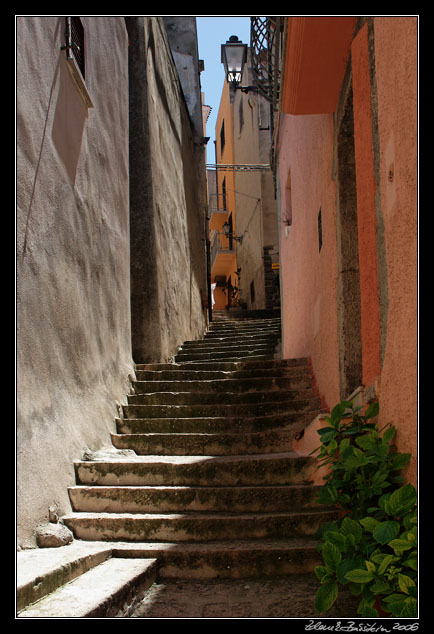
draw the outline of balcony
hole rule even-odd
[[[211,270],[213,270],[216,263],[225,270],[228,264],[232,263],[235,252],[235,240],[231,237],[226,236],[223,232],[216,231],[212,233],[211,240],[211,250],[210,254],[211,266]]]
[[[219,208],[218,195],[216,194],[212,194],[209,201],[208,208],[209,230],[220,230],[227,218],[230,212],[226,209]],[[222,206],[222,201],[219,205]]]

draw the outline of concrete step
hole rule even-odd
[[[248,319],[241,319],[235,315],[231,316],[227,316],[223,319],[215,319],[214,317],[210,323],[210,327],[214,327],[225,323],[229,323],[237,325],[250,324],[259,324],[280,323],[281,320],[280,315],[274,314],[262,315],[258,314],[253,316],[253,315]]]
[[[71,513],[63,517],[63,522],[74,534],[76,538],[89,541],[106,541],[141,542],[148,541],[203,542],[219,540],[230,540],[235,535],[241,540],[275,539],[314,536],[320,526],[337,518],[337,512],[318,509],[309,509],[302,511],[241,513],[187,512],[173,514],[161,513],[142,514],[114,513]]]
[[[320,398],[298,399],[289,399],[277,400],[264,402],[242,403],[236,403],[228,404],[224,403],[180,405],[161,405],[127,404],[122,407],[124,418],[176,418],[236,416],[244,416],[248,417],[266,415],[285,412],[290,413],[316,410],[320,408]]]
[[[240,512],[269,512],[281,510],[310,509],[318,507],[317,497],[320,487],[308,485],[250,486],[214,487],[170,486],[71,486],[68,491],[73,512],[134,513],[183,513],[187,511],[210,512],[224,512],[235,508]]]
[[[96,544],[76,541],[66,546],[57,548],[38,548],[20,551],[16,553],[16,564],[17,584],[16,607],[20,611],[96,566],[110,558],[112,554],[110,547],[105,544]]]
[[[310,373],[307,366],[296,367],[288,367],[282,366],[276,367],[249,369],[244,370],[180,369],[176,365],[174,369],[148,370],[140,370],[136,369],[136,381],[204,381],[213,382],[217,380],[256,379],[281,378],[290,380],[294,378],[302,377],[310,380]]]
[[[288,401],[286,402],[299,401],[304,401],[315,398],[315,391],[310,387],[303,389],[277,389],[265,391],[261,390],[229,392],[205,391],[204,390],[189,392],[191,391],[160,391],[135,393],[127,396],[128,404],[133,405],[162,405],[166,406],[177,405],[218,405],[222,404],[229,405],[236,405]]]
[[[272,318],[280,318],[281,310],[279,307],[274,308],[256,309],[248,309],[237,307],[232,307],[229,309],[221,309],[213,310],[213,319],[225,318],[228,317],[232,319],[237,319]]]
[[[317,550],[318,541],[310,537],[291,539],[271,540],[266,539],[245,541],[236,539],[202,543],[201,542],[129,543],[121,542],[117,545],[112,542],[111,547],[118,557],[155,557],[159,561],[159,579],[225,579],[260,577],[274,577],[313,572],[315,567],[323,562]]]
[[[18,618],[93,618],[126,617],[132,613],[148,589],[155,581],[157,577],[157,559],[110,558],[66,584],[58,588],[35,603],[26,607],[18,613]]]
[[[213,456],[236,455],[242,454],[249,455],[261,453],[276,453],[292,450],[296,431],[286,429],[252,433],[168,433],[111,434],[112,444],[119,449],[129,449],[135,451],[137,455],[202,455]]]
[[[301,431],[320,413],[319,409],[302,412],[286,412],[268,415],[246,417],[242,415],[238,416],[207,417],[163,418],[116,418],[116,428],[118,434],[156,433],[211,433],[238,432],[251,433],[283,428],[290,428],[296,432]]]
[[[284,360],[272,358],[274,359],[262,359],[258,360],[252,359],[244,359],[232,361],[228,360],[216,361],[212,363],[199,361],[179,363],[160,363],[136,364],[136,371],[198,371],[202,370],[209,371],[222,371],[229,372],[238,371],[267,370],[301,368],[308,369],[309,365],[307,359],[303,358],[298,359]]]
[[[311,380],[309,375],[307,373],[293,376],[292,378],[279,376],[273,377],[229,378],[211,378],[199,380],[192,378],[189,380],[160,380],[156,378],[153,380],[139,380],[134,382],[134,394],[143,394],[159,392],[184,392],[188,391],[191,393],[203,392],[208,393],[213,392],[221,394],[228,393],[242,393],[257,392],[302,389],[309,389],[311,386]],[[189,376],[194,377],[192,373]]]
[[[258,341],[232,342],[230,341],[218,341],[217,343],[205,341],[198,343],[200,344],[182,345],[179,349],[177,355],[184,354],[200,353],[201,354],[209,353],[210,355],[216,353],[230,352],[236,355],[236,354],[255,351],[258,352],[273,352],[278,342],[278,339],[271,339],[267,341],[262,340]]]
[[[278,454],[264,454],[248,456],[136,456],[129,458],[95,461],[78,461],[74,464],[77,484],[82,485],[115,486],[221,486],[290,485],[311,483],[316,463],[312,456],[300,456],[293,452],[283,452]]]
[[[247,325],[241,326],[240,325],[228,324],[216,326],[210,326],[204,334],[204,339],[209,339],[217,337],[225,337],[227,336],[232,337],[236,336],[241,337],[272,336],[281,337],[281,324],[279,323],[270,324],[265,326],[256,325],[252,326]]]
[[[234,337],[239,337],[241,338],[274,336],[279,337],[281,336],[281,325],[280,324],[271,324],[267,326],[255,325],[242,325],[228,324],[211,327],[204,333],[204,339],[209,339],[227,337],[233,338]]]
[[[228,334],[224,335],[220,334],[211,336],[206,336],[202,339],[194,341],[185,341],[180,347],[184,349],[211,349],[221,347],[242,348],[246,347],[274,345],[281,339],[277,334],[272,335],[268,333],[264,334],[255,333],[255,335],[241,336],[237,333],[232,335]]]
[[[175,362],[180,363],[188,361],[207,361],[211,363],[222,360],[236,362],[242,360],[274,360],[274,350],[269,349],[259,350],[261,349],[241,350],[237,350],[216,351],[210,352],[180,352],[175,355]]]

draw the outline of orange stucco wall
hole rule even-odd
[[[413,453],[413,459],[408,471],[408,478],[415,483],[417,478],[416,454],[417,450],[417,274],[417,25],[417,19],[411,17],[375,18],[374,26],[376,75],[378,90],[378,120],[380,143],[381,205],[385,228],[387,263],[388,309],[386,341],[380,388],[380,422],[392,422],[398,429],[397,437],[399,449]]]
[[[375,199],[376,186],[374,176],[370,77],[367,27],[366,23],[352,43],[353,106],[354,114],[354,134],[357,196],[358,234],[361,312],[362,368],[364,386],[370,385],[380,375],[380,321],[377,272],[376,218]]]
[[[288,18],[288,33],[285,64],[285,78],[283,90],[282,107],[283,112],[294,114],[314,114],[335,112],[341,83],[344,75],[347,57],[356,21],[355,16],[293,16]]]

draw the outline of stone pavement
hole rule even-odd
[[[305,574],[271,579],[213,580],[209,581],[197,580],[165,580],[152,586],[130,618],[178,618],[237,619],[242,618],[253,619],[275,618],[284,619],[318,619],[314,606],[314,599],[318,586],[318,582],[314,575]],[[357,616],[353,601],[346,598],[330,611],[327,616],[341,618]]]

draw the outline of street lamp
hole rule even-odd
[[[230,225],[226,220],[222,228],[225,236],[229,238],[231,238],[230,237],[234,239],[241,244],[243,236],[236,236],[232,233]]]
[[[239,88],[242,92],[248,92],[252,90],[258,90],[253,86],[240,86],[244,66],[247,60],[247,44],[242,43],[236,35],[232,35],[226,43],[221,45],[221,62],[223,63],[225,71],[226,79],[233,88],[235,90]]]

